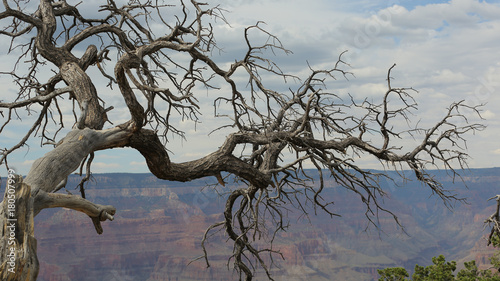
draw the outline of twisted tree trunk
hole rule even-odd
[[[1,221],[3,222],[0,240],[0,254],[1,258],[0,271],[0,280],[11,281],[25,280],[27,281],[36,280],[39,269],[39,264],[36,253],[37,247],[37,243],[34,237],[34,225],[33,221],[34,215],[34,201],[31,195],[31,187],[22,181],[22,177],[10,174],[3,201],[2,202],[0,212]]]
[[[304,212],[303,205],[309,203],[333,216],[332,202],[322,201],[321,194],[325,186],[323,172],[349,190],[358,194],[366,207],[365,213],[370,221],[380,211],[390,212],[379,205],[378,197],[385,195],[378,180],[388,175],[364,169],[356,163],[359,156],[367,154],[380,161],[383,169],[401,170],[408,168],[446,202],[456,199],[426,170],[432,165],[450,170],[453,176],[460,176],[454,168],[467,167],[464,134],[483,129],[483,125],[470,123],[461,111],[465,109],[479,114],[478,108],[460,102],[452,104],[442,118],[431,128],[410,127],[409,117],[418,106],[411,96],[412,88],[395,88],[391,86],[390,68],[387,74],[387,89],[381,101],[346,102],[327,88],[329,80],[351,75],[340,67],[345,64],[341,54],[331,69],[314,70],[304,79],[283,73],[264,53],[280,50],[289,54],[278,38],[263,29],[260,23],[244,29],[245,56],[227,67],[213,60],[212,53],[218,49],[211,20],[225,19],[219,7],[203,9],[206,4],[181,0],[182,14],[172,22],[162,15],[170,15],[171,5],[138,3],[134,0],[118,8],[116,1],[104,1],[98,10],[100,18],[84,18],[77,8],[64,1],[40,0],[35,12],[20,8],[19,1],[3,0],[0,18],[9,24],[0,28],[0,36],[11,41],[11,49],[23,49],[10,74],[20,87],[18,95],[7,102],[0,101],[0,109],[7,108],[6,119],[0,126],[0,135],[6,126],[17,126],[10,122],[23,106],[31,114],[40,108],[39,114],[28,132],[10,149],[0,149],[0,165],[7,166],[7,156],[24,145],[36,132],[44,143],[57,143],[54,148],[35,162],[24,180],[12,171],[0,212],[0,274],[1,280],[35,280],[38,272],[36,241],[33,237],[33,218],[44,208],[66,207],[85,213],[91,218],[98,234],[102,233],[101,221],[113,220],[116,208],[88,202],[82,189],[81,196],[56,194],[65,184],[69,175],[86,164],[86,175],[80,186],[89,178],[94,151],[128,146],[142,154],[152,174],[161,179],[183,182],[214,175],[223,186],[222,172],[232,173],[246,186],[232,190],[224,210],[224,220],[209,227],[207,231],[222,228],[234,244],[234,266],[247,281],[253,279],[254,259],[272,281],[271,272],[261,255],[280,255],[272,247],[256,250],[249,235],[266,237],[267,230],[260,227],[274,224],[273,236],[285,228],[283,222],[290,205]],[[218,149],[195,160],[178,163],[171,162],[165,141],[172,134],[184,137],[184,132],[173,125],[178,120],[190,120],[198,123],[199,109],[207,103],[198,100],[200,87],[214,90],[213,103],[215,116],[228,118],[219,128],[235,128]],[[104,89],[96,86],[107,80],[113,94],[121,95],[130,120],[107,130],[108,111],[122,103],[105,108]],[[267,88],[262,79],[264,75],[303,82],[297,89],[283,92]],[[73,114],[80,117],[69,133],[60,141],[58,133],[69,121],[58,104],[74,105]],[[317,185],[304,169],[310,164],[321,174]],[[253,44],[250,34],[256,31],[268,37],[264,44]],[[44,85],[39,82],[41,72],[53,71],[52,67],[59,69]],[[402,147],[398,140],[409,136],[419,144]],[[159,29],[151,29],[149,23],[163,24],[165,33],[154,35]],[[95,66],[102,75],[89,76],[87,69]],[[109,61],[115,75],[109,75],[103,60]],[[78,58],[74,50],[87,50]],[[109,51],[118,55],[114,60],[108,57]],[[410,128],[398,128],[405,120]],[[100,48],[88,43],[99,41]],[[208,258],[204,249],[204,258],[209,266]]]
[[[74,129],[52,150],[37,160],[24,180],[21,176],[15,175],[11,169],[0,211],[0,222],[2,229],[0,240],[1,268],[0,280],[36,280],[39,267],[36,250],[36,240],[34,236],[34,218],[42,209],[49,208],[63,207],[73,209],[87,214],[92,220],[98,234],[103,232],[100,221],[112,220],[116,210],[113,206],[96,204],[79,196],[53,193],[64,186],[67,178],[89,154],[96,150],[103,149],[111,145],[123,144],[125,139],[131,134],[126,132],[127,127],[122,126],[111,129],[99,131],[87,128],[83,129]]]

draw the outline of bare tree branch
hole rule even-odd
[[[394,180],[385,173],[365,169],[356,161],[362,157],[369,157],[380,162],[382,168],[395,170],[406,180],[404,170],[409,170],[447,204],[460,199],[448,191],[428,170],[437,167],[446,169],[455,177],[460,178],[460,169],[467,168],[466,135],[485,128],[482,124],[470,123],[464,112],[471,111],[480,117],[480,106],[468,106],[462,101],[454,102],[430,128],[413,125],[410,119],[419,109],[412,95],[417,91],[410,87],[395,87],[391,77],[395,64],[387,70],[387,87],[378,100],[358,100],[351,96],[344,100],[340,94],[329,89],[337,79],[348,79],[353,76],[341,53],[330,69],[315,69],[309,65],[309,74],[304,77],[288,74],[270,59],[270,55],[291,54],[279,39],[264,28],[264,22],[259,22],[243,30],[242,38],[246,50],[241,58],[228,65],[217,62],[212,53],[220,50],[213,32],[217,20],[226,23],[222,9],[194,1],[180,2],[178,16],[167,18],[173,5],[152,1],[129,1],[120,7],[115,0],[104,1],[98,9],[99,18],[85,18],[78,6],[62,1],[41,0],[35,12],[29,13],[12,1],[4,0],[2,4],[0,36],[12,41],[8,51],[18,56],[10,71],[0,73],[11,77],[19,92],[0,101],[2,120],[0,134],[5,134],[25,109],[29,115],[39,110],[28,131],[15,146],[1,149],[0,165],[7,164],[7,156],[36,135],[44,143],[54,144],[54,148],[34,162],[24,181],[30,192],[31,204],[26,211],[32,217],[44,208],[67,207],[89,214],[98,233],[102,233],[101,221],[114,219],[115,207],[95,204],[85,199],[83,185],[90,177],[95,151],[125,146],[142,153],[152,174],[161,179],[184,182],[210,176],[216,177],[220,185],[226,185],[222,173],[234,177],[238,186],[231,191],[222,212],[225,220],[209,227],[202,240],[203,258],[209,267],[205,243],[211,231],[222,230],[234,246],[232,255],[228,259],[244,280],[252,280],[256,270],[263,270],[271,281],[275,257],[280,257],[279,249],[273,249],[273,241],[280,232],[288,228],[287,206],[292,206],[308,216],[312,209],[337,217],[333,204],[321,196],[328,187],[325,179],[331,177],[338,184],[358,195],[366,207],[365,216],[376,226],[379,212],[387,212],[399,223],[397,216],[385,208],[380,199],[386,194],[380,185],[380,179]],[[178,119],[198,122],[205,95],[201,89],[211,90],[215,115],[222,123],[221,128],[232,129],[218,149],[195,160],[176,163],[170,161],[168,135],[186,135],[175,125]],[[125,102],[128,121],[109,120],[107,113],[118,104],[105,104],[104,83]],[[81,183],[81,196],[56,194],[66,183],[68,175],[85,165],[87,171]],[[291,80],[300,85],[285,92],[269,87],[268,77],[277,78],[285,84]],[[65,108],[72,108],[72,128],[61,140],[55,141],[67,122]],[[498,210],[490,219],[498,232]],[[264,240],[270,246],[257,248],[254,240]],[[257,34],[267,39],[260,43],[253,38]],[[53,75],[46,81],[41,81],[47,72]],[[319,177],[311,175],[310,167]]]

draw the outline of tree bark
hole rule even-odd
[[[2,260],[0,267],[0,279],[7,281],[15,281],[24,280],[29,281],[36,280],[39,269],[39,264],[36,253],[37,249],[37,243],[34,237],[34,201],[31,195],[31,190],[30,186],[24,183],[21,176],[16,176],[9,179],[1,206],[0,213],[0,217],[3,222],[0,243],[0,260]]]
[[[99,7],[99,19],[84,18],[77,7],[62,1],[40,0],[38,9],[33,13],[20,7],[17,2],[3,1],[0,20],[12,20],[0,32],[11,41],[11,49],[23,49],[10,74],[20,89],[17,97],[11,102],[0,102],[0,109],[8,109],[6,121],[0,123],[0,133],[12,120],[22,106],[31,114],[39,104],[42,108],[30,129],[11,149],[0,149],[0,165],[7,165],[7,155],[23,146],[35,134],[40,135],[43,143],[54,143],[67,118],[57,103],[69,92],[69,99],[77,102],[80,110],[73,108],[74,116],[81,115],[76,125],[52,150],[34,162],[25,179],[9,174],[9,184],[0,207],[0,270],[0,280],[35,280],[38,272],[36,241],[33,237],[33,218],[44,208],[66,207],[85,213],[91,218],[98,234],[102,233],[101,221],[112,220],[116,210],[113,206],[95,204],[80,196],[54,194],[67,183],[67,177],[86,162],[87,174],[82,183],[89,178],[94,151],[120,147],[131,147],[143,155],[151,173],[160,179],[183,182],[214,175],[223,186],[222,172],[234,175],[248,186],[231,191],[224,213],[225,220],[212,225],[208,230],[222,227],[234,244],[233,256],[235,267],[247,280],[253,279],[254,257],[272,281],[271,273],[260,254],[265,253],[279,254],[271,248],[255,250],[248,233],[263,234],[260,225],[266,225],[269,218],[276,223],[274,233],[284,230],[283,220],[290,204],[305,212],[302,205],[309,202],[332,216],[337,215],[328,208],[331,203],[320,200],[324,186],[323,169],[339,184],[361,196],[369,221],[380,210],[393,214],[379,205],[377,197],[385,195],[378,178],[388,176],[358,167],[355,160],[364,153],[380,160],[383,168],[409,169],[446,202],[455,198],[455,194],[447,194],[441,183],[425,171],[431,165],[442,166],[458,177],[454,164],[465,168],[467,155],[460,146],[465,143],[464,133],[483,129],[482,124],[470,124],[459,109],[464,108],[479,113],[477,107],[454,102],[444,117],[432,128],[408,128],[401,130],[393,125],[409,120],[409,116],[418,106],[411,96],[412,88],[395,88],[391,86],[390,68],[387,74],[387,89],[380,103],[365,100],[359,105],[353,99],[348,103],[326,88],[330,79],[351,74],[339,66],[346,65],[341,54],[332,69],[314,70],[304,79],[284,73],[264,53],[280,50],[289,54],[279,39],[262,28],[260,22],[245,29],[246,54],[227,68],[213,59],[210,54],[217,50],[211,20],[225,19],[220,8],[203,9],[204,4],[193,1],[181,1],[182,13],[172,27],[163,16],[170,5],[128,3],[119,8],[114,1],[104,1]],[[231,127],[235,129],[218,149],[198,159],[181,163],[171,163],[168,151],[160,139],[167,138],[172,133],[184,137],[184,132],[172,124],[176,117],[197,122],[201,103],[197,99],[200,86],[216,90],[213,104],[217,117],[227,117],[228,123],[218,129]],[[130,115],[129,121],[110,129],[102,129],[108,120],[103,97],[94,79],[110,80],[108,86],[116,85]],[[268,89],[263,80],[264,75],[305,82],[289,94]],[[44,84],[39,82],[47,61],[60,70]],[[416,147],[402,147],[392,139],[415,138],[420,132],[423,136]],[[166,31],[163,37],[154,36],[149,22],[163,23]],[[307,174],[304,167],[311,163],[321,176],[318,185]],[[268,37],[265,44],[253,44],[250,35],[252,29]],[[102,77],[89,76],[87,69],[94,64],[101,73]],[[103,60],[110,60],[115,76],[109,75]],[[85,52],[79,59],[72,50],[87,46]],[[241,82],[241,72],[248,74],[248,83]],[[108,58],[109,52],[118,54],[116,59]],[[184,2],[190,2],[195,11],[187,7]]]
[[[88,127],[94,129],[101,129],[107,120],[106,114],[104,108],[100,105],[96,89],[91,79],[85,71],[75,62],[64,62],[60,69],[60,72],[64,80],[72,89],[72,91],[83,112],[83,104],[87,103],[88,108],[84,124]]]

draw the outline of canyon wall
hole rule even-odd
[[[211,265],[208,269],[203,259],[195,260],[203,254],[199,243],[207,227],[212,223],[222,221],[225,188],[215,192],[209,185],[215,183],[215,179],[200,180],[183,184],[159,180],[148,174],[95,174],[92,182],[86,186],[87,198],[96,203],[114,205],[117,209],[115,221],[103,223],[104,233],[97,236],[91,221],[86,215],[66,209],[43,210],[35,219],[35,233],[38,243],[38,256],[41,263],[39,281],[130,280],[238,280],[238,275],[227,261],[233,249],[222,233],[216,233],[208,242],[208,252]],[[485,201],[500,190],[500,169],[478,169],[467,172],[464,178],[468,189],[459,181],[454,181],[443,172],[437,172],[437,177],[459,197],[467,197],[468,204],[455,203],[447,207],[425,187],[416,181],[398,182],[383,181],[381,185],[388,194],[383,206],[395,213],[404,229],[399,226],[391,215],[382,212],[371,217],[378,225],[370,224],[365,215],[366,209],[357,195],[349,192],[330,181],[324,195],[325,199],[334,201],[333,210],[343,216],[332,218],[321,210],[315,215],[312,208],[307,217],[292,208],[289,214],[289,229],[279,235],[272,248],[280,251],[284,258],[274,255],[272,271],[276,280],[374,280],[378,278],[377,269],[393,266],[403,266],[411,270],[415,264],[425,265],[430,263],[432,257],[443,253],[450,260],[462,261],[476,259],[484,266],[493,250],[483,246],[483,222],[494,210],[494,202]],[[71,176],[65,192],[80,193],[75,188],[79,182],[79,177]],[[266,279],[260,271],[257,280]],[[263,247],[265,242],[256,242]]]

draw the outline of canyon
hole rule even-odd
[[[232,188],[231,184],[214,190],[215,178],[182,183],[159,180],[149,174],[95,174],[85,189],[87,198],[93,202],[116,206],[117,212],[114,221],[103,223],[104,234],[98,235],[87,215],[66,209],[43,210],[35,219],[35,233],[37,240],[40,271],[38,281],[130,280],[238,280],[239,276],[228,261],[232,253],[232,246],[222,232],[216,232],[208,241],[207,247],[210,267],[199,257],[203,254],[200,243],[207,226],[223,220],[224,194]],[[307,216],[292,207],[288,212],[288,231],[279,233],[272,247],[283,256],[273,255],[271,271],[275,280],[378,280],[377,269],[401,265],[411,271],[415,264],[428,265],[432,257],[443,253],[448,260],[456,260],[458,264],[475,259],[484,269],[494,249],[486,247],[484,220],[494,212],[496,202],[486,200],[500,192],[500,168],[463,170],[463,181],[451,178],[445,171],[433,171],[437,179],[458,198],[467,198],[466,203],[452,202],[448,205],[408,174],[408,180],[389,181],[384,179],[379,183],[388,195],[381,200],[383,207],[397,215],[400,226],[389,213],[380,212],[370,217],[375,223],[370,223],[366,215],[366,208],[357,195],[336,184],[332,179],[327,179],[324,198],[334,202],[332,209],[342,217],[331,217],[324,212],[307,209]],[[81,178],[72,174],[64,192],[79,193],[76,188]],[[255,280],[267,280],[260,268]],[[255,241],[258,246],[265,247],[267,241]],[[397,180],[397,174],[388,174]]]

